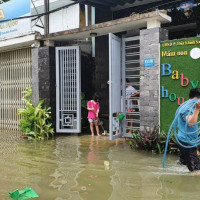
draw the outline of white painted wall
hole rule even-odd
[[[78,28],[79,28],[80,22],[79,4],[74,5],[66,9],[62,10],[58,12],[52,13],[50,16],[50,33],[55,32],[67,30]]]
[[[50,33],[52,33],[69,30],[72,29],[79,28],[80,24],[80,13],[79,4],[76,4],[74,5],[56,12],[50,14],[49,21],[50,19],[49,25],[49,29]],[[43,13],[44,11],[44,0],[33,0],[34,3],[37,10],[37,13],[32,3],[31,10],[32,15],[34,15],[38,13]],[[56,8],[64,6],[69,4],[73,2],[69,0],[50,0],[50,10],[56,9]],[[35,31],[40,32],[43,36],[44,32],[44,29],[37,27],[37,25],[42,26],[43,26],[44,22],[44,17],[41,17],[41,21],[40,19],[36,21],[32,21],[32,30]]]

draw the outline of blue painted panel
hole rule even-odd
[[[148,59],[144,59],[144,67],[153,67],[154,65],[154,58],[146,58]]]
[[[16,18],[24,15],[30,14],[30,0],[11,0],[11,1],[4,3],[0,5],[0,10],[2,10],[4,14],[5,18],[6,19],[0,19],[0,21],[5,20]]]

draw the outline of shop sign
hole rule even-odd
[[[0,39],[2,38],[19,35],[20,34],[26,33],[30,31],[31,31],[31,18],[18,19],[14,19],[16,18],[28,16],[30,16],[31,12],[30,7],[30,0],[12,0],[5,3],[0,4]]]
[[[174,118],[174,115],[178,107],[183,103],[189,99],[189,91],[193,88],[200,88],[200,72],[199,68],[200,64],[200,37],[194,37],[192,38],[188,38],[176,40],[168,41],[161,42],[160,49],[160,109],[161,107],[160,114],[160,121],[161,129],[167,132],[170,125]]]
[[[184,2],[180,4],[180,10],[184,10],[192,8],[194,6],[194,2],[192,1],[187,1],[189,2]]]

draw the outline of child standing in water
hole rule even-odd
[[[96,93],[93,97],[93,99],[87,102],[88,118],[88,120],[90,124],[91,135],[94,136],[94,126],[95,124],[96,131],[98,136],[100,136],[99,132],[98,119],[100,118],[98,118],[100,107],[100,103],[99,105],[100,99],[100,98]]]

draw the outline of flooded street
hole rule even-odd
[[[109,141],[107,137],[92,137],[88,135],[78,136],[59,136],[52,140],[39,142],[25,140],[19,138],[19,134],[15,133],[0,133],[0,162],[0,186],[0,200],[9,199],[8,194],[16,189],[22,190],[27,186],[33,188],[40,197],[37,199],[46,200],[113,200],[150,199],[154,200],[159,199],[174,200],[199,199],[200,193],[199,185],[200,175],[188,172],[186,167],[176,166],[177,156],[173,156],[167,155],[166,165],[171,167],[167,169],[162,169],[162,155],[154,155],[145,152],[132,150],[124,139],[119,139],[115,141]],[[104,166],[104,160],[108,164]]]

